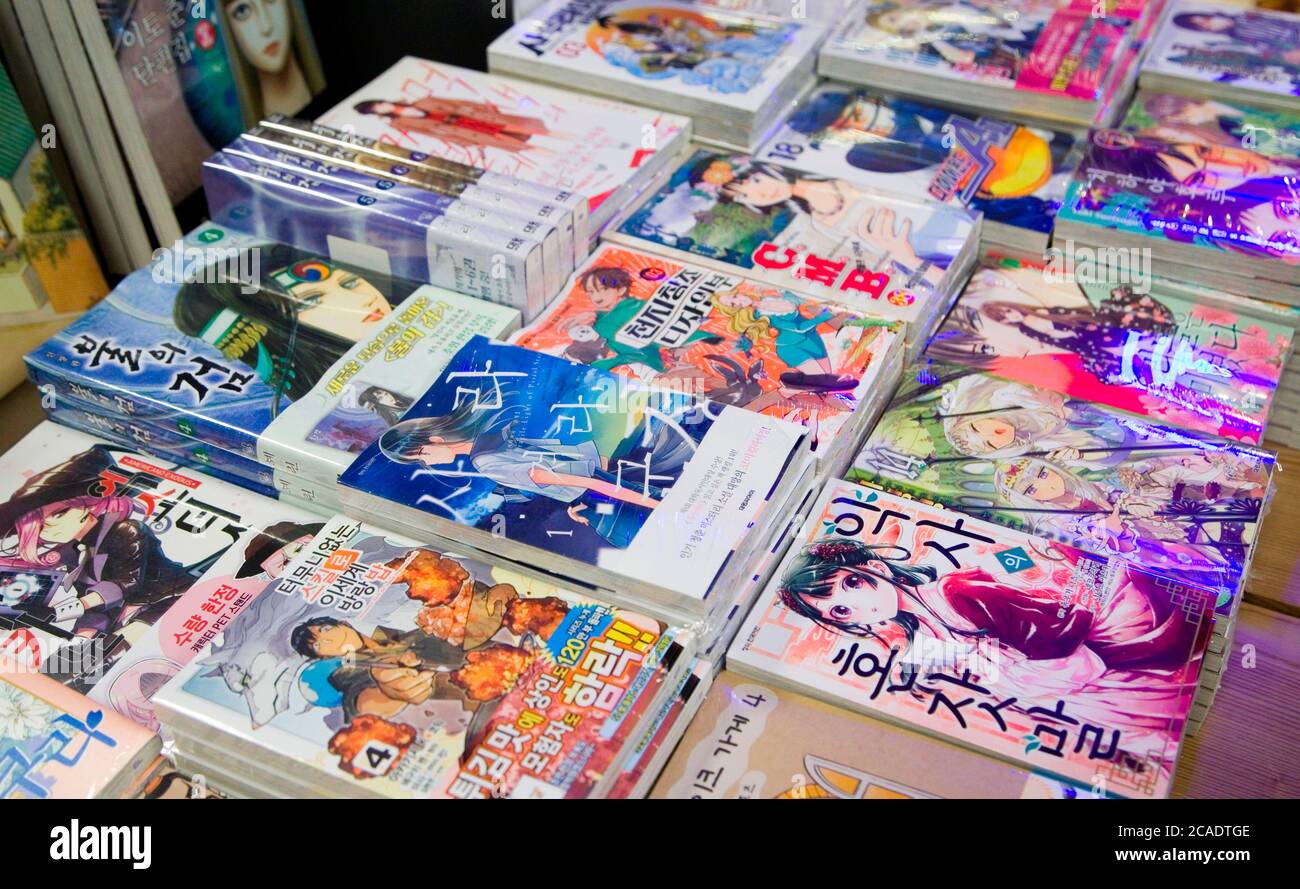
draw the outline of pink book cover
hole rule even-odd
[[[0,675],[0,799],[73,799],[98,797],[123,773],[134,775],[151,763],[160,749],[156,735],[40,673],[11,672]],[[12,662],[5,661],[5,668],[13,668]]]
[[[1211,625],[1212,598],[1202,590],[1153,576],[1134,566],[1005,529],[946,510],[840,481],[831,481],[768,591],[750,615],[728,654],[728,668],[781,683],[836,703],[1087,787],[1099,795],[1141,798],[1167,797]]]

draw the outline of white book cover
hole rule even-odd
[[[1237,89],[1255,90],[1274,98],[1289,97],[1294,101],[1300,96],[1300,15],[1271,10],[1241,8],[1193,0],[1172,3],[1149,48],[1141,72],[1202,82],[1211,91],[1216,84]]]
[[[511,28],[488,48],[492,63],[547,71],[546,79],[560,75],[590,88],[600,83],[610,95],[618,95],[621,87],[651,88],[699,107],[715,106],[714,116],[725,117],[740,113],[754,114],[769,102],[789,73],[808,59],[825,35],[826,23],[809,18],[804,20],[782,19],[720,9],[678,0],[554,0]]]
[[[607,605],[482,561],[439,551],[337,515],[283,572],[279,580],[158,695],[164,720],[206,727],[205,742],[319,788],[321,794],[469,798],[489,796],[582,797],[595,791],[617,762],[690,654],[690,634],[643,615]]]
[[[656,152],[674,153],[690,136],[690,118],[407,56],[322,116],[318,123],[410,150],[585,196],[592,211],[651,164]]]

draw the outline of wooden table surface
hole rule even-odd
[[[1199,735],[1186,741],[1173,795],[1190,798],[1241,797],[1300,797],[1300,710],[1293,703],[1300,695],[1300,451],[1273,446],[1280,454],[1277,490],[1263,525],[1246,599],[1240,609],[1233,653],[1217,696]],[[6,450],[42,419],[37,392],[28,382],[0,400],[0,454]]]

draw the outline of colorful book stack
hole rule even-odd
[[[586,240],[579,239],[576,262],[585,257],[607,225],[667,167],[673,166],[688,147],[692,119],[679,113],[651,111],[608,98],[575,93],[522,80],[406,57],[319,118],[317,124],[346,131],[372,150],[397,153],[403,163],[470,180],[508,194],[541,190],[574,192],[585,202],[575,208],[585,219]]]
[[[383,276],[284,245],[241,235],[210,223],[196,229],[180,246],[162,253],[153,266],[134,272],[103,302],[28,356],[29,375],[48,394],[43,404],[55,418],[132,447],[150,447],[195,468],[222,474],[263,493],[285,492],[327,514],[337,509],[336,478],[356,454],[394,423],[456,350],[474,335],[505,336],[519,326],[518,312],[443,289]]]
[[[608,97],[613,96],[663,111],[690,115],[696,139],[738,151],[753,151],[784,112],[813,83],[817,49],[828,32],[829,22],[819,17],[778,17],[734,9],[734,4],[664,0],[648,6],[639,0],[612,0],[593,4],[584,0],[552,0],[509,29],[487,48],[490,71]]]
[[[963,208],[941,205],[926,196],[900,197],[882,192],[865,180],[810,173],[750,156],[701,150],[682,164],[661,187],[605,237],[611,242],[743,277],[820,300],[837,302],[886,319],[906,321],[908,353],[915,356],[946,314],[978,257],[980,218]]]
[[[821,50],[819,71],[822,75],[925,101],[940,95],[946,102],[979,114],[992,107],[1021,119],[1078,127],[1109,123],[1119,113],[1137,75],[1137,62],[1145,35],[1158,17],[1161,2],[1137,0],[1106,4],[1101,15],[1094,0],[1012,0],[997,4],[958,0],[870,0],[842,22]]]

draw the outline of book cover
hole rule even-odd
[[[1200,589],[1153,576],[1124,561],[1106,559],[883,492],[835,480],[828,485],[767,594],[750,615],[728,654],[729,669],[770,680],[907,728],[914,729],[1083,786],[1100,795],[1146,798],[1167,797],[1209,633],[1213,599]]]
[[[1095,130],[1090,133],[1090,146],[1070,185],[1058,218],[1112,230],[1139,243],[1161,240],[1204,248],[1204,263],[1215,263],[1215,253],[1226,253],[1268,262],[1277,268],[1269,276],[1293,282],[1300,277],[1300,243],[1295,222],[1300,206],[1300,160],[1265,155],[1241,146],[1210,145],[1197,141],[1139,136],[1123,130]]]
[[[615,96],[621,89],[652,87],[695,107],[722,106],[726,111],[756,113],[770,103],[790,71],[809,59],[826,31],[825,24],[810,18],[797,21],[715,9],[679,0],[596,0],[553,0],[498,38],[488,50],[494,66],[503,62],[513,70],[545,72],[543,79],[562,77],[575,82],[605,84],[602,91]]]
[[[1214,590],[1226,614],[1244,583],[1271,483],[1274,454],[1215,438],[1186,433],[1048,389],[1002,379],[967,367],[934,363],[913,367],[854,463],[849,478],[1092,552],[1129,561],[1148,571]]]
[[[284,245],[242,236],[208,223],[174,246],[161,251],[153,266],[130,274],[105,301],[28,356],[29,370],[38,383],[51,383],[57,390],[108,397],[118,413],[180,432],[225,450],[259,459],[272,468],[333,482],[339,469],[401,414],[423,384],[462,343],[477,333],[504,334],[515,328],[519,313],[431,286],[385,276]]]
[[[1103,99],[1120,62],[1125,60],[1146,4],[1141,0],[1107,5],[1104,15],[1097,15],[1094,0],[1021,0],[996,6],[970,0],[871,0],[828,41],[827,52],[843,57],[1007,91],[1026,91],[1091,102]]]
[[[934,313],[946,272],[978,234],[978,222],[966,211],[882,194],[855,180],[808,173],[748,156],[702,150],[683,163],[663,186],[628,217],[611,239],[653,253],[666,248],[730,272],[817,298],[839,302],[887,318],[911,322]]]
[[[1195,98],[1168,93],[1144,91],[1135,97],[1119,127],[1141,136],[1165,140],[1178,144],[1200,143],[1229,148],[1243,147],[1264,156],[1300,159],[1300,113],[1258,108],[1227,99]]]
[[[891,799],[943,798],[1026,799],[1089,797],[1092,791],[1039,774],[810,698],[774,684],[756,682],[729,671],[720,673],[650,795],[658,799]]]
[[[422,511],[452,525],[443,536],[456,536],[455,525],[478,529],[580,569],[590,566],[658,585],[697,602],[706,599],[715,578],[747,535],[802,443],[802,426],[646,384],[595,368],[477,336],[458,352],[426,393],[340,476],[345,504],[350,489]]]
[[[1083,146],[1073,134],[982,117],[973,118],[910,99],[880,96],[853,86],[827,82],[805,97],[758,153],[757,158],[824,176],[859,182],[885,192],[918,198],[922,197],[984,213],[985,221],[1048,235]]]
[[[283,573],[277,585],[231,623],[222,636],[161,693],[168,709],[220,728],[223,750],[252,752],[257,761],[327,786],[398,797],[581,797],[590,794],[611,767],[665,683],[665,653],[688,637],[654,619],[589,600],[483,562],[434,550],[339,516],[331,520]]]
[[[592,213],[636,178],[639,171],[652,165],[656,152],[677,153],[678,145],[689,138],[690,118],[407,56],[318,119],[318,124],[343,129],[358,136],[495,173],[584,195]]]
[[[1136,266],[1127,269],[1133,283],[1119,283],[1121,268],[1070,269],[1059,263],[1041,265],[996,257],[974,274],[953,310],[929,344],[925,355],[937,361],[965,364],[995,375],[1058,391],[1071,397],[1127,410],[1170,425],[1253,443],[1261,441],[1282,372],[1291,351],[1293,330],[1277,320],[1231,308],[1213,291],[1149,275]]]
[[[26,324],[64,313],[82,311],[101,299],[109,290],[94,249],[87,238],[6,71],[0,66],[0,175],[0,280],[0,325]],[[42,140],[53,134],[42,133]]]
[[[576,274],[546,314],[512,339],[514,344],[581,363],[798,423],[808,428],[814,451],[824,453],[862,400],[874,391],[891,385],[887,365],[896,363],[902,325],[730,275],[606,244]]]
[[[113,795],[154,760],[161,746],[156,735],[115,713],[104,711],[95,703],[44,675],[5,670],[0,678],[0,799],[92,799]]]
[[[1142,72],[1200,82],[1205,90],[1212,91],[1215,84],[1256,91],[1275,100],[1300,96],[1300,16],[1278,10],[1235,8],[1193,0],[1172,3],[1169,13],[1151,41]]]
[[[258,576],[272,551],[265,535],[283,539],[285,530],[314,520],[298,510],[166,461],[143,455],[74,430],[44,423],[0,459],[3,497],[0,512],[0,653],[27,669],[46,673],[83,693],[120,674],[118,665],[133,660],[134,646],[154,631],[202,637],[223,614],[200,606],[219,589],[234,594],[216,605],[231,602],[266,583]],[[123,685],[103,702],[135,719],[132,709],[165,674],[164,666],[155,664],[150,675],[136,674],[132,690]],[[282,544],[287,545],[302,534],[292,534]]]

